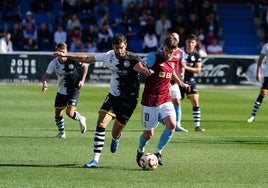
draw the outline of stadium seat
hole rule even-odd
[[[256,26],[254,22],[253,16],[253,11],[250,5],[246,4],[217,4],[217,10],[222,31],[222,36],[224,44],[225,53],[229,55],[255,55],[259,54],[259,39],[258,39]]]

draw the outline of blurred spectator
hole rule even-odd
[[[62,2],[62,8],[66,16],[67,15],[70,13],[77,13],[78,9],[78,1],[80,0],[61,0]]]
[[[31,11],[32,10],[36,13],[45,13],[49,12],[52,7],[52,5],[51,0],[31,0],[30,3],[31,7]]]
[[[212,0],[204,0],[202,1],[198,1],[199,4],[197,6],[197,13],[199,18],[204,18],[211,13],[212,13],[214,8],[213,9],[213,4]]]
[[[95,0],[79,0],[78,5],[78,11],[84,13],[86,13],[90,14],[94,12],[95,2]]]
[[[207,53],[210,54],[215,54],[213,55],[218,54],[223,54],[223,48],[219,43],[218,39],[216,37],[214,38],[213,39],[211,44],[207,46]]]
[[[33,29],[37,28],[36,27],[36,22],[34,17],[33,16],[31,11],[27,11],[25,16],[22,20],[21,25],[23,30],[25,30],[27,26],[28,24],[29,26],[29,22],[31,24]]]
[[[105,13],[109,13],[109,9],[108,4],[109,4],[108,0],[95,0],[95,4],[94,13],[97,18],[98,19],[104,15]]]
[[[70,44],[76,40],[78,39],[82,40],[82,32],[81,32],[79,27],[76,27],[72,30],[71,31],[68,36],[68,40],[67,43]]]
[[[213,12],[209,13],[206,17],[206,18],[204,26],[206,32],[212,31],[216,37],[217,36],[219,35],[220,24],[218,20],[217,20],[215,16],[215,12]]]
[[[44,51],[51,51],[52,49],[53,39],[52,41],[53,36],[51,32],[47,27],[46,23],[44,22],[42,22],[39,29],[38,30],[38,42],[39,50]]]
[[[162,12],[166,13],[167,11],[168,4],[168,0],[153,0],[153,11],[152,16],[153,14],[154,18],[157,18],[159,14],[159,12],[164,13]]]
[[[189,18],[188,22],[187,20],[186,29],[186,33],[195,33],[201,26],[199,19],[197,17],[196,13],[192,13],[194,12],[190,13]]]
[[[7,32],[6,34],[5,32],[4,38],[3,36],[0,40],[0,52],[6,53],[11,52],[13,52],[13,47],[11,39],[11,34]]]
[[[184,9],[184,15],[186,15],[186,16],[191,14],[192,13],[197,13],[197,6],[198,8],[197,3],[201,0],[196,1],[198,0],[185,0],[183,1]]]
[[[139,12],[137,4],[135,2],[131,1],[128,5],[128,6],[125,12],[123,13],[122,24],[124,26],[126,35],[129,36],[134,34],[133,32],[133,28],[138,26]]]
[[[173,32],[172,28],[170,28],[166,30],[165,34],[160,37],[159,40],[159,45],[160,47],[163,43],[166,37],[167,37]]]
[[[98,45],[97,47],[100,52],[108,51],[108,50],[112,48],[111,42],[112,38],[114,35],[112,30],[111,29],[109,24],[107,23],[103,23],[103,24],[100,28],[98,34]]]
[[[147,12],[151,14],[153,10],[153,3],[152,1],[154,0],[140,0],[139,5],[138,3],[139,11],[139,15],[141,15],[143,11]]]
[[[13,47],[14,51],[18,51],[22,49],[23,43],[23,32],[20,26],[20,23],[18,22],[14,22],[11,29],[10,28],[9,32],[11,35],[11,40],[13,44]]]
[[[195,33],[198,39],[199,40],[203,43],[205,39],[205,34],[206,36],[205,29],[202,27],[201,27],[195,32],[197,33]]]
[[[143,11],[140,18],[139,17],[140,23],[139,22],[140,31],[139,36],[142,40],[143,39],[145,34],[148,33],[151,28],[155,28],[155,20],[150,14],[150,12]]]
[[[180,26],[178,27],[176,27],[174,31],[175,32],[178,34],[180,38],[178,39],[180,39],[179,42],[178,46],[181,47],[185,46],[185,41],[187,34],[185,28],[186,27]]]
[[[86,42],[85,45],[85,52],[91,53],[96,52],[98,52],[98,50],[95,43],[92,41],[90,40]]]
[[[21,16],[19,11],[20,9],[19,5],[20,1],[21,0],[0,0],[0,16],[2,20],[6,22],[7,21],[11,21],[9,20],[15,21],[19,21]]]
[[[156,27],[155,29],[158,39],[162,37],[161,36],[165,35],[165,34],[167,30],[167,29],[171,28],[172,24],[171,26],[171,22],[168,18],[166,14],[167,13],[162,12],[159,19],[156,20]]]
[[[23,47],[23,51],[37,51],[39,50],[37,41],[32,38],[33,37],[28,37],[25,41]]]
[[[96,27],[96,26],[91,24],[91,25],[88,26],[88,28],[84,28],[82,32],[82,39],[83,43],[85,43],[89,41],[91,41],[95,43],[96,44],[98,40],[98,33]]]
[[[133,3],[137,5],[138,3],[138,1],[136,0],[122,0],[122,9],[123,13],[126,13],[127,9],[128,8],[130,3]]]
[[[36,28],[31,24],[33,23],[28,22],[26,25],[26,27],[23,31],[23,35],[24,39],[26,39],[30,37],[34,39],[32,40],[37,40],[37,32]]]
[[[178,15],[183,15],[184,13],[184,6],[182,1],[180,0],[174,0],[172,5],[170,5],[169,17],[172,19]]]
[[[159,46],[158,40],[156,35],[153,31],[153,28],[152,30],[146,33],[144,37],[143,44],[143,53],[146,53],[157,50]]]
[[[178,30],[176,28],[182,27],[186,28],[186,21],[185,23],[184,18],[182,14],[178,14],[180,15],[176,15],[172,21],[172,29],[174,30]]]
[[[66,43],[67,41],[67,33],[64,29],[63,31],[63,26],[60,24],[58,24],[57,27],[57,29],[54,33],[54,44],[62,43]]]
[[[110,17],[108,12],[107,12],[103,14],[98,23],[98,27],[100,28],[104,23],[106,23],[110,24]]]
[[[268,39],[268,4],[265,8],[265,9],[262,14],[261,17],[263,30],[264,32],[264,38],[266,43]]]
[[[204,44],[207,48],[208,45],[212,44],[212,40],[217,36],[215,36],[213,31],[209,31],[205,34],[204,43]]]
[[[196,50],[200,53],[198,54],[202,57],[206,57],[208,55],[206,49],[201,40],[198,39],[197,41]]]
[[[67,25],[67,32],[71,32],[73,29],[78,27],[81,31],[82,30],[82,26],[80,21],[79,18],[78,18],[76,13],[74,13],[74,15],[73,13],[69,19],[68,18]]]
[[[70,44],[70,50],[68,51],[73,52],[83,52],[84,50],[84,44],[83,44],[81,39],[79,38],[74,38],[72,42]]]

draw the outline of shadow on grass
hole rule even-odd
[[[194,143],[203,144],[238,144],[242,145],[240,144],[247,145],[268,145],[268,141],[264,140],[258,140],[260,141],[254,140],[256,141],[252,140],[203,140],[198,139],[194,140],[182,141],[184,140],[176,142],[172,142],[174,143],[181,143],[190,144]]]
[[[34,167],[41,168],[39,167],[46,168],[80,168],[83,167],[76,164],[60,164],[56,165],[36,164],[0,164],[1,167]]]
[[[136,168],[128,169],[130,168],[124,168],[116,166],[104,166],[96,168],[83,168],[85,167],[80,165],[74,164],[60,164],[56,165],[36,164],[0,164],[0,167],[25,167],[34,168],[32,167],[39,168],[73,168],[89,170],[102,169],[113,170],[117,169],[117,170],[121,168],[121,170],[125,170],[140,171],[144,171],[143,169],[138,167]]]

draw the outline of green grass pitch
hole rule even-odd
[[[257,115],[255,122],[248,124],[246,120],[250,113],[254,102],[259,91],[258,87],[243,88],[205,87],[200,87],[200,103],[202,114],[201,126],[207,130],[203,132],[195,132],[192,118],[190,102],[186,99],[182,101],[183,119],[181,124],[191,132],[187,133],[175,132],[174,137],[163,152],[164,165],[152,171],[145,171],[138,167],[135,160],[139,135],[143,132],[140,122],[140,103],[137,108],[121,137],[119,151],[113,155],[109,149],[111,138],[111,123],[107,129],[105,146],[103,150],[99,169],[84,169],[82,165],[92,159],[93,153],[93,139],[99,108],[109,89],[108,87],[98,87],[88,84],[82,90],[78,107],[78,111],[87,117],[88,131],[84,134],[80,133],[78,123],[65,116],[66,139],[54,139],[57,131],[54,121],[54,99],[56,91],[56,85],[50,84],[46,94],[41,94],[41,84],[1,84],[0,86],[0,181],[0,188],[19,187],[27,188],[32,187],[57,187],[100,188],[104,187],[115,188],[119,187],[136,188],[144,187],[221,188],[262,188],[268,186],[268,99],[265,99]],[[154,152],[159,137],[164,127],[159,125],[153,138],[147,146],[147,152]]]

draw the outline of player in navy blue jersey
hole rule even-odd
[[[54,55],[64,57],[78,61],[88,63],[101,62],[105,62],[107,66],[111,71],[110,90],[103,103],[100,109],[94,139],[94,152],[93,159],[84,165],[85,168],[99,167],[99,160],[105,141],[105,132],[108,125],[111,120],[115,120],[112,129],[112,141],[110,147],[111,152],[114,153],[118,150],[120,136],[122,132],[134,111],[137,105],[139,95],[140,83],[139,73],[142,73],[146,76],[150,75],[151,71],[147,68],[140,58],[140,57],[126,50],[127,45],[127,41],[124,35],[120,34],[116,34],[112,40],[112,50],[94,55],[84,54],[74,54],[55,52]]]
[[[87,128],[86,123],[86,118],[79,113],[76,109],[77,106],[81,88],[84,84],[87,75],[88,69],[88,65],[83,63],[74,61],[66,58],[67,57],[55,57],[49,64],[47,68],[46,72],[43,76],[42,83],[43,83],[42,90],[43,94],[47,91],[48,87],[47,80],[54,71],[58,78],[58,88],[54,106],[55,106],[55,122],[58,128],[59,132],[56,136],[56,138],[66,138],[66,135],[64,127],[65,123],[64,121],[63,114],[66,107],[66,114],[71,118],[77,121],[79,120],[81,133],[85,133]],[[55,50],[58,52],[67,53],[67,45],[64,43],[58,43]],[[78,69],[79,67],[83,68],[82,77],[79,73]]]
[[[184,82],[190,85],[191,87],[190,91],[183,89],[185,88],[180,88],[182,99],[186,96],[191,101],[192,107],[192,112],[194,121],[195,131],[204,131],[206,130],[202,128],[200,124],[201,118],[201,111],[199,103],[199,95],[195,79],[194,74],[197,74],[201,72],[201,66],[202,66],[201,62],[202,60],[199,54],[196,50],[197,41],[197,37],[193,34],[186,36],[185,46],[183,49],[185,53],[185,62],[186,62],[184,74]]]

